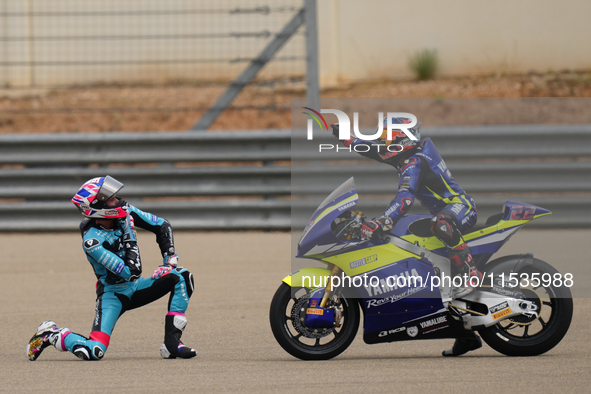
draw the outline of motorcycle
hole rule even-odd
[[[462,235],[470,247],[475,264],[483,274],[482,282],[471,284],[476,288],[466,296],[454,297],[458,275],[453,277],[446,247],[430,231],[430,215],[407,215],[400,219],[390,231],[384,232],[376,239],[364,239],[359,230],[365,218],[362,212],[352,210],[359,202],[354,180],[350,178],[330,194],[314,212],[299,241],[296,257],[318,260],[327,266],[303,268],[285,277],[272,300],[270,308],[270,323],[275,339],[286,352],[302,360],[328,360],[344,352],[355,338],[363,312],[363,340],[368,344],[413,340],[469,337],[475,330],[490,347],[503,354],[511,356],[533,356],[547,352],[560,342],[570,326],[573,311],[571,274],[563,275],[547,263],[534,257],[531,253],[505,256],[489,261],[517,230],[530,221],[551,214],[549,210],[526,203],[506,201],[501,212],[488,218],[483,228],[473,229]]]

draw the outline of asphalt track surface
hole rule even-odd
[[[283,277],[290,272],[291,236],[287,233],[219,233],[177,232],[176,237],[181,263],[196,275],[196,291],[187,312],[189,323],[183,337],[185,343],[198,349],[198,357],[188,360],[163,360],[158,353],[162,342],[166,299],[124,314],[117,324],[104,359],[98,362],[83,362],[69,353],[61,353],[49,346],[35,363],[28,361],[25,354],[26,344],[42,321],[51,319],[75,332],[88,335],[94,315],[95,299],[93,274],[83,255],[80,236],[74,233],[36,234],[0,234],[0,297],[0,392],[89,393],[150,393],[154,392],[193,393],[281,393],[312,392],[375,393],[379,392],[446,393],[470,392],[487,393],[576,393],[591,392],[591,301],[585,297],[575,299],[574,319],[568,334],[558,346],[544,355],[528,358],[514,358],[503,356],[485,345],[479,350],[454,359],[440,357],[441,350],[450,346],[454,340],[438,340],[369,345],[363,344],[361,332],[347,351],[331,361],[307,362],[290,357],[274,340],[268,322],[270,300]],[[571,261],[576,272],[575,281],[588,286],[590,259],[587,252],[591,239],[591,230],[531,231],[523,229],[505,246],[502,254],[529,252],[554,265],[559,261]],[[145,277],[161,263],[152,234],[143,232],[139,234]]]

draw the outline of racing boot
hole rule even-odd
[[[483,346],[480,337],[473,332],[470,332],[471,336],[466,338],[457,338],[452,348],[443,351],[442,355],[446,357],[451,357],[463,355],[469,351],[475,350]]]
[[[460,286],[453,289],[453,298],[460,298],[469,294],[477,287],[481,284],[483,276],[481,272],[475,267],[469,248],[466,243],[463,243],[450,250],[449,255],[453,268],[452,268],[462,280]],[[455,279],[451,282],[457,282]]]
[[[61,351],[66,351],[62,345],[62,339],[70,332],[68,328],[59,329],[53,321],[44,321],[39,327],[35,335],[30,340],[27,346],[27,355],[30,361],[35,361],[47,346],[52,345],[57,349]]]
[[[164,342],[160,348],[161,356],[166,359],[183,358],[191,358],[197,356],[197,351],[184,345],[180,340],[187,323],[187,319],[184,315],[174,314],[176,315],[168,314],[165,319],[165,333]]]

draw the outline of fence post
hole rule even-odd
[[[319,72],[318,69],[318,46],[317,23],[317,4],[316,0],[305,0],[305,16],[306,38],[306,70],[307,92],[307,103],[309,107],[319,110],[320,106]]]
[[[304,10],[302,9],[291,19],[283,29],[251,63],[247,68],[230,86],[206,112],[202,116],[199,120],[191,129],[193,131],[206,130],[217,118],[225,108],[229,106],[234,99],[241,91],[273,57],[289,39],[299,28],[304,22]]]

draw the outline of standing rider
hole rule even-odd
[[[193,275],[186,269],[177,265],[178,257],[175,251],[172,229],[168,221],[138,209],[115,195],[125,186],[120,181],[108,176],[95,178],[84,183],[72,200],[85,218],[80,225],[83,241],[83,249],[97,277],[96,290],[96,313],[89,339],[73,332],[66,328],[59,328],[52,320],[42,323],[30,341],[27,350],[29,359],[34,362],[46,346],[52,345],[60,351],[69,351],[83,360],[101,360],[107,349],[112,331],[119,317],[126,311],[141,307],[154,301],[169,293],[168,312],[165,318],[165,331],[164,342],[159,350],[163,358],[190,358],[196,356],[196,350],[183,345],[180,339],[187,323],[185,312],[194,288]],[[134,226],[153,232],[164,259],[163,264],[148,278],[141,278],[142,267]]]
[[[475,277],[482,280],[482,275],[474,264],[469,248],[461,234],[475,225],[477,218],[476,206],[473,200],[456,182],[434,144],[429,138],[421,139],[419,130],[421,123],[411,128],[406,128],[417,140],[413,140],[401,130],[392,129],[392,140],[387,139],[387,117],[383,123],[383,132],[377,140],[366,140],[352,137],[343,144],[364,156],[396,168],[400,177],[397,195],[391,202],[384,215],[364,223],[361,229],[362,236],[369,239],[391,229],[395,223],[410,210],[416,197],[433,215],[430,224],[431,231],[448,249],[453,275],[462,275],[464,279],[464,286],[454,290],[456,298],[469,294],[473,289],[470,278]],[[481,343],[480,338],[474,334],[474,338],[456,340],[453,348],[442,352],[446,356],[455,356],[480,347]],[[410,124],[412,120],[405,118],[391,118],[391,124]],[[339,124],[331,124],[333,136],[339,137]],[[355,149],[359,144],[367,147]]]

